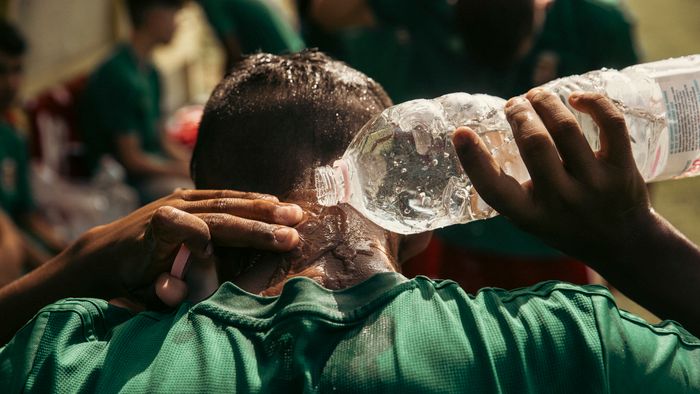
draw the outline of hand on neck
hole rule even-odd
[[[373,224],[348,205],[329,207],[323,207],[307,202],[316,200],[305,194],[303,199],[288,198],[284,200],[297,203],[305,210],[305,218],[296,228],[299,233],[301,241],[297,249],[289,253],[279,254],[247,250],[225,250],[219,253],[219,276],[221,280],[229,280],[249,292],[265,295],[276,295],[280,293],[285,282],[292,277],[302,276],[310,278],[329,289],[336,290],[346,288],[361,282],[380,272],[394,272],[399,271],[397,260],[398,237]]]

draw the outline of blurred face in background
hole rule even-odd
[[[176,16],[179,10],[179,7],[158,6],[154,6],[145,13],[142,28],[147,31],[150,36],[159,44],[168,44],[172,39],[176,30]]]
[[[23,66],[24,60],[23,56],[14,56],[0,52],[0,111],[6,111],[16,98],[22,83],[23,73]]]
[[[457,22],[465,44],[470,53],[477,59],[488,65],[497,69],[505,69],[518,61],[528,54],[544,24],[548,10],[555,0],[458,0],[457,5]]]

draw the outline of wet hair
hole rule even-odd
[[[534,28],[534,0],[458,0],[456,7],[457,13],[457,23],[464,43],[471,57],[488,66],[498,69],[504,69],[511,65],[517,58],[518,52],[525,39],[532,36]]]
[[[392,103],[380,85],[365,75],[315,50],[306,50],[299,53],[284,55],[258,54],[247,57],[238,63],[215,89],[205,107],[191,164],[191,173],[197,188],[230,189],[259,192],[282,196],[301,185],[308,185],[314,166],[329,164],[341,156],[353,137],[366,122]]]
[[[25,54],[27,49],[27,45],[25,39],[19,31],[14,25],[3,19],[0,19],[0,52],[10,56],[21,56]]]
[[[133,27],[136,28],[141,27],[145,20],[145,16],[149,10],[155,7],[165,7],[177,9],[181,8],[187,0],[126,0],[126,3],[129,19]]]

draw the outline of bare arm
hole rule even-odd
[[[23,246],[23,241],[19,233],[19,230],[15,227],[13,222],[0,210],[0,287],[8,283],[17,278],[21,275],[23,263],[25,259],[25,254]]]
[[[233,247],[250,247],[269,250],[287,251],[295,247],[299,240],[296,230],[290,227],[301,220],[302,214],[299,206],[279,203],[274,197],[233,191],[213,191],[183,190],[146,206],[118,221],[90,230],[55,258],[36,270],[0,289],[0,316],[4,317],[0,329],[0,345],[8,342],[19,328],[44,306],[66,297],[94,297],[106,299],[125,297],[151,308],[165,307],[156,295],[156,282],[170,271],[174,255],[183,242],[191,251],[193,258],[202,263],[212,258],[212,244]]]
[[[368,5],[366,0],[313,0],[310,11],[312,19],[322,27],[328,31],[336,31],[344,28],[373,26],[376,22],[373,11]]]
[[[46,220],[39,212],[33,211],[21,217],[22,223],[28,229],[35,235],[41,239],[45,244],[55,252],[63,250],[67,246],[67,242],[60,236],[56,232]]]
[[[182,162],[186,164],[190,162],[191,156],[191,152],[168,136],[165,130],[165,127],[161,125],[159,128],[162,131],[160,132],[161,138],[161,144],[163,148],[169,157],[176,161]]]
[[[537,90],[529,92],[526,98],[511,99],[506,106],[506,114],[512,126],[515,138],[532,180],[521,184],[503,172],[475,133],[467,129],[459,129],[453,137],[464,168],[483,199],[516,224],[565,252],[585,261],[633,299],[659,316],[676,320],[696,335],[700,335],[700,309],[694,303],[700,299],[700,250],[652,210],[644,182],[635,165],[624,118],[612,102],[600,95],[591,93],[572,95],[570,102],[574,108],[591,115],[600,128],[601,150],[593,153],[573,115],[555,95]]]
[[[117,149],[118,155],[122,163],[129,173],[147,176],[178,176],[187,177],[189,173],[186,163],[173,160],[169,161],[165,161],[155,157],[142,150],[139,139],[136,135],[130,134],[121,135],[116,138]]]

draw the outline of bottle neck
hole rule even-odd
[[[342,203],[348,202],[350,195],[350,178],[348,166],[345,160],[341,159],[334,162],[333,166],[326,166],[318,167],[315,171],[315,184],[318,202],[324,206],[333,206]]]

